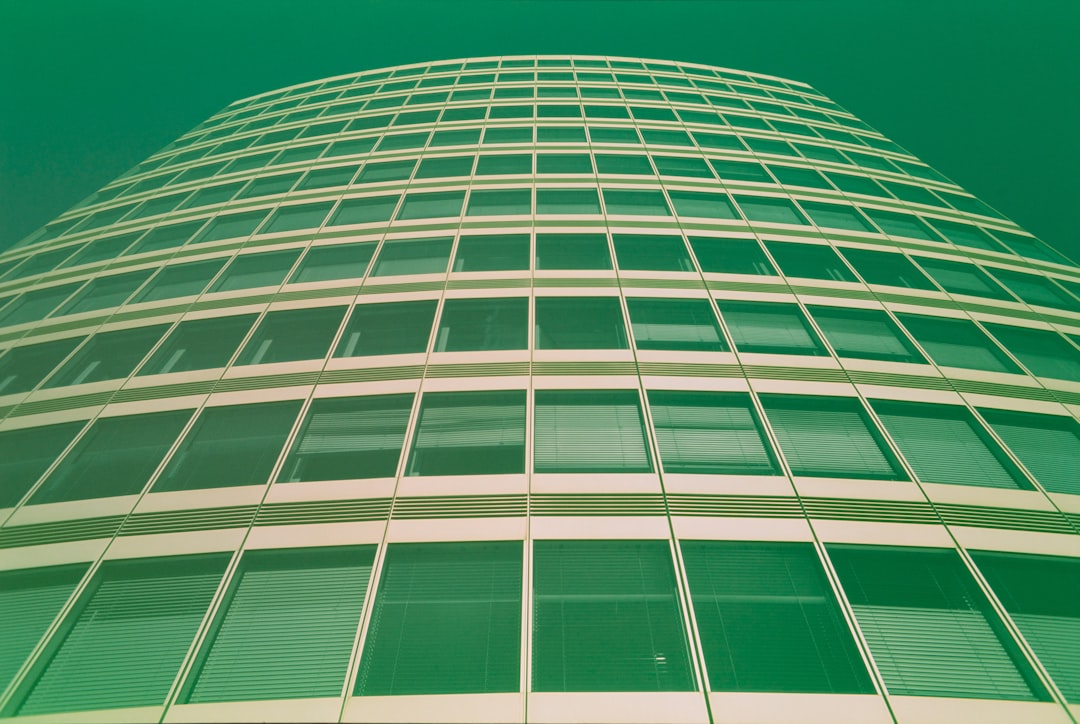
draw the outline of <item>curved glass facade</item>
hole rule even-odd
[[[928,720],[1066,722],[1080,710],[1080,269],[809,86],[795,81],[697,65],[611,57],[477,58],[372,71],[295,86],[235,102],[0,257],[0,710],[5,716],[114,721],[920,722]]]

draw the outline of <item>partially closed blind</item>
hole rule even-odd
[[[535,427],[535,471],[539,473],[608,472],[652,472],[652,465],[646,444],[642,415],[637,392],[630,390],[566,391],[540,390],[536,392]]]
[[[427,393],[423,399],[417,431],[414,437],[408,469],[408,475],[442,475],[524,473],[526,394],[524,390]]]
[[[1058,493],[1080,494],[1080,425],[1072,417],[983,409],[979,411],[1023,464],[1048,491]]]
[[[358,696],[512,692],[520,689],[522,546],[521,541],[414,544],[391,544],[387,551],[354,691]]]
[[[885,401],[874,401],[872,405],[903,455],[922,481],[928,482],[1008,488],[1030,487],[982,427],[964,407]]]
[[[72,566],[7,572],[0,575],[0,640],[3,644],[0,648],[0,691],[8,685],[68,599],[78,582],[86,571],[86,564]]]
[[[224,614],[220,616],[215,636],[205,643],[200,666],[188,702],[202,702],[337,696],[341,693],[372,567],[375,546],[294,551],[257,551],[247,553]]]
[[[683,473],[748,474],[771,475],[779,472],[774,456],[760,429],[749,395],[742,393],[651,391],[648,395],[660,455],[665,471]]]
[[[211,601],[225,567],[226,557],[216,555],[168,559],[143,559],[138,561],[107,563],[78,609],[69,617],[59,645],[17,712],[24,715],[162,704]]]
[[[780,303],[737,302],[724,300],[718,302],[721,313],[728,326],[736,349],[741,352],[750,352],[790,354],[825,355],[825,350],[797,305]]]
[[[800,396],[763,395],[761,399],[782,451],[795,475],[860,478],[899,479],[904,476],[884,446],[858,399]]]

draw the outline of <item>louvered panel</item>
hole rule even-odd
[[[428,497],[397,497],[394,502],[392,518],[397,519],[452,518],[475,517],[505,517],[524,516],[526,512],[526,497],[522,495],[506,495],[502,496],[450,496]]]
[[[771,518],[803,518],[804,514],[797,498],[778,496],[696,495],[679,494],[666,496],[671,515],[688,516]]]
[[[930,504],[919,501],[885,501],[803,497],[802,501],[810,518],[920,524],[936,524],[941,523]]]
[[[530,497],[530,514],[540,516],[656,516],[665,514],[664,499],[660,494],[614,494],[592,495],[583,494],[553,495],[535,494]]]
[[[372,498],[357,500],[275,503],[267,504],[261,507],[255,521],[256,526],[332,523],[385,520],[389,516],[391,498]]]
[[[319,383],[324,384],[357,382],[380,381],[418,378],[423,376],[424,369],[423,365],[409,365],[398,367],[378,367],[354,369],[333,370],[323,372],[319,378]]]
[[[1060,533],[1073,533],[1068,520],[1058,511],[1047,511],[1001,508],[986,506],[969,506],[939,503],[934,505],[946,524],[953,525]]]
[[[102,538],[111,538],[115,533],[124,519],[123,515],[98,518],[83,519],[5,527],[0,530],[0,548],[8,548]]]
[[[120,536],[141,535],[246,527],[251,524],[255,514],[256,505],[225,508],[186,510],[136,514],[128,517],[120,531]]]
[[[206,702],[339,696],[343,684],[370,575],[374,552],[371,548],[332,552],[331,557],[318,551],[306,551],[300,556],[286,554],[276,566],[271,554],[257,556],[267,568],[251,567],[243,571],[213,638],[204,644],[208,649],[188,700],[193,703]]]

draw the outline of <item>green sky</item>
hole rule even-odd
[[[1080,206],[1080,49],[1080,1],[1060,0],[354,0],[300,2],[228,0],[6,0],[0,6],[0,249],[33,230],[234,99],[293,83],[370,68],[451,57],[536,53],[610,54],[693,61],[774,74],[806,81],[1052,245],[1080,260],[1080,238],[1073,218]]]

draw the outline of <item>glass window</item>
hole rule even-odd
[[[748,220],[752,222],[757,222],[805,225],[809,223],[790,200],[784,198],[751,196],[740,195],[735,197],[736,201]]]
[[[16,347],[8,351],[6,355],[0,357],[0,396],[29,391],[35,387],[86,338],[76,337],[56,341]]]
[[[133,303],[157,301],[201,294],[211,280],[223,267],[226,260],[221,258],[164,267],[132,300]]]
[[[827,352],[802,312],[797,305],[788,303],[755,302],[720,300],[718,306],[731,334],[736,349],[742,352],[780,354],[798,354],[826,356]]]
[[[604,201],[608,214],[617,215],[658,216],[670,216],[671,212],[661,191],[616,189],[603,189]]]
[[[997,372],[1023,374],[1020,369],[985,333],[969,320],[906,314],[897,314],[899,320],[936,364],[949,367],[957,367]]]
[[[718,219],[738,219],[739,217],[728,195],[723,193],[713,192],[698,192],[671,190],[669,194],[677,215],[682,216]]]
[[[590,136],[593,143],[629,144],[639,145],[641,140],[636,130],[631,128],[612,128],[594,127],[590,126],[589,131]]]
[[[0,326],[12,326],[29,322],[39,321],[49,315],[53,310],[79,287],[81,283],[65,285],[27,292],[6,306],[0,312]]]
[[[209,292],[226,292],[259,287],[279,286],[292,268],[301,252],[300,248],[281,251],[252,254],[242,254],[234,258],[225,271],[215,282]]]
[[[841,205],[800,200],[800,204],[815,224],[820,227],[862,232],[876,233],[876,229],[867,221],[857,208]]]
[[[653,160],[660,176],[688,177],[713,179],[714,175],[703,159],[692,157],[660,156],[653,156]]]
[[[993,275],[1009,289],[1015,295],[1028,304],[1075,311],[1080,311],[1080,304],[1071,296],[1067,294],[1044,277],[1001,269],[992,268]]]
[[[598,193],[596,189],[590,188],[558,189],[542,188],[537,190],[537,214],[576,214],[593,215],[601,213]]]
[[[195,244],[250,236],[259,226],[269,213],[265,210],[257,210],[248,212],[220,215],[213,219],[198,236],[193,239],[191,243]],[[149,251],[143,247],[152,241],[151,236],[154,232],[150,233],[140,241],[136,252]],[[178,240],[169,246],[177,245],[183,241]]]
[[[156,227],[146,234],[128,250],[125,256],[169,249],[182,245],[194,236],[197,231],[203,226],[205,219],[195,221]],[[248,235],[265,215],[264,211],[239,215],[257,219],[243,236]],[[215,225],[215,234],[227,234],[223,238],[228,238],[229,228],[238,228],[226,223],[227,217],[219,217],[222,221],[223,226],[219,228]],[[209,241],[214,239],[203,239]]]
[[[99,418],[33,494],[29,503],[38,504],[136,494],[142,490],[191,416],[191,409],[119,417]]]
[[[246,551],[214,625],[215,634],[206,641],[189,681],[186,703],[339,696],[347,671],[364,598],[372,570],[375,546]]]
[[[180,323],[139,371],[137,376],[225,367],[257,318],[255,314],[236,316],[189,320]]]
[[[44,388],[51,388],[124,378],[128,376],[168,329],[168,325],[120,330],[95,334],[45,383]]]
[[[447,299],[444,305],[434,349],[438,352],[476,351],[528,349],[528,297],[510,298],[463,298]]]
[[[604,234],[564,234],[538,233],[536,237],[536,268],[543,270],[553,269],[576,270],[611,270],[612,264],[607,239]]]
[[[986,327],[996,339],[1026,367],[1034,376],[1053,378],[1080,382],[1080,351],[1059,334],[1053,331],[987,323]]]
[[[426,393],[423,398],[417,430],[414,436],[408,466],[407,475],[455,475],[524,474],[526,398],[525,390]]]
[[[528,234],[498,234],[494,235],[466,235],[459,238],[452,271],[459,272],[518,270],[527,270],[529,266],[530,238]]]
[[[818,171],[812,169],[775,165],[769,165],[768,169],[783,186],[798,186],[832,191],[833,188]]]
[[[443,178],[470,176],[474,160],[474,156],[458,156],[456,157],[441,157],[427,158],[422,160],[416,174],[416,179]]]
[[[324,202],[322,203],[282,206],[277,209],[261,233],[275,233],[319,228],[335,203],[331,202]]]
[[[434,148],[441,147],[475,145],[480,141],[481,128],[468,128],[466,129],[436,131],[433,135],[429,145]],[[461,109],[447,109],[443,116],[443,121],[483,119],[485,108],[463,108]],[[451,111],[460,116],[465,116],[456,119],[451,115]],[[487,90],[484,94],[486,99]]]
[[[846,193],[865,195],[888,199],[893,198],[875,181],[869,177],[833,172],[828,172],[828,177],[839,190]]]
[[[846,282],[856,282],[856,278],[833,248],[826,245],[771,241],[764,243],[785,276]]]
[[[466,192],[462,191],[454,191],[419,193],[412,193],[406,194],[404,202],[397,216],[398,220],[410,220],[452,217],[456,217],[460,215]]]
[[[533,543],[533,612],[532,687],[534,691],[692,691],[695,685],[689,657],[668,541],[539,541]]]
[[[356,305],[336,350],[334,357],[347,357],[392,354],[422,353],[426,350],[434,319],[437,303],[436,299],[415,301]]]
[[[627,298],[627,304],[636,347],[640,349],[702,351],[728,351],[727,346],[708,301],[703,299]]]
[[[357,696],[517,692],[520,687],[522,548],[521,541],[500,542],[410,543],[389,544],[386,554],[354,690]]]
[[[878,401],[870,403],[905,458],[923,482],[984,486],[1013,489],[1030,487],[1023,476],[966,408],[958,406],[888,401]]]
[[[483,144],[512,144],[519,143],[532,144],[534,135],[532,127],[516,127],[504,128],[487,128],[484,133]],[[479,164],[476,172],[479,174]],[[530,173],[531,171],[531,159],[530,161]]]
[[[356,180],[355,184],[378,183],[407,180],[411,177],[417,162],[411,159],[400,161],[370,162],[366,164]]]
[[[535,394],[534,464],[536,473],[648,473],[654,470],[647,447],[643,422],[637,391],[632,390],[537,390]]]
[[[680,541],[681,548],[710,685],[712,691],[860,694],[873,694],[874,688],[813,546],[807,543],[719,541]]]
[[[413,394],[397,394],[342,398],[324,398],[313,401],[277,482],[293,482],[393,477],[396,471],[413,402]]]
[[[537,155],[537,174],[593,174],[592,160],[588,154],[562,154],[542,153]]]
[[[61,610],[87,569],[87,564],[83,563],[68,566],[7,571],[0,573],[0,640],[4,641],[4,647],[0,651],[0,686],[7,687]]]
[[[163,705],[217,589],[227,563],[226,554],[200,556],[112,561],[105,562],[55,635],[51,657],[24,693],[16,713],[22,715]]]
[[[1080,495],[1080,477],[1075,472],[1080,469],[1080,424],[1072,417],[990,409],[980,409],[980,413],[1031,474],[1048,492]]]
[[[995,229],[993,234],[1008,246],[1012,251],[1021,256],[1075,267],[1074,263],[1037,239],[1027,236]]]
[[[55,312],[56,316],[89,312],[118,306],[124,303],[150,276],[152,270],[142,270],[136,272],[93,279]]]
[[[724,133],[719,133],[693,132],[691,135],[700,147],[707,149],[713,149],[725,151],[740,151],[745,152],[746,148],[742,143],[735,135]],[[717,163],[728,163],[726,162],[709,159],[709,163],[715,168]],[[720,178],[725,178],[722,174]]]
[[[476,171],[476,176],[497,175],[512,175],[531,174],[533,167],[533,158],[531,154],[488,154],[479,156]],[[499,129],[489,129],[488,134]],[[531,142],[531,134],[528,142]]]
[[[430,135],[429,131],[412,133],[394,134],[384,136],[378,145],[375,151],[391,151],[420,149],[425,146]]]
[[[648,391],[648,398],[659,451],[664,470],[669,473],[762,475],[779,475],[780,470],[771,447],[762,432],[760,422],[748,394],[740,393],[685,391]]]
[[[353,198],[344,199],[339,205],[327,224],[329,226],[338,226],[390,221],[401,195],[394,195]]]
[[[861,209],[871,220],[887,234],[892,236],[907,237],[924,240],[941,241],[939,237],[919,218],[914,215],[890,212],[866,208]]]
[[[59,456],[84,425],[83,421],[39,427],[9,430],[0,433],[0,509],[15,506]],[[0,616],[0,627],[5,619]],[[5,680],[0,675],[0,684]]]
[[[513,189],[483,190],[473,190],[470,195],[466,216],[521,215],[526,215],[532,213],[532,190],[528,188],[517,188]]]
[[[141,232],[96,239],[89,243],[61,264],[60,267],[71,267],[94,263],[117,257],[140,236]]]
[[[33,253],[20,260],[22,262],[12,274],[11,279],[26,278],[55,269],[59,265],[73,253],[75,247],[69,246],[58,250],[41,253]]]
[[[155,492],[251,485],[261,485],[266,482],[291,429],[302,403],[298,400],[204,408],[152,488]]]
[[[781,449],[794,475],[892,480],[907,479],[902,470],[891,454],[873,423],[857,398],[770,395],[760,396],[766,415],[774,430]]]
[[[271,311],[262,320],[234,364],[241,365],[269,364],[321,358],[326,355],[346,311],[343,306]]]
[[[308,251],[300,265],[290,278],[288,283],[302,283],[349,279],[359,280],[364,277],[378,242],[361,242],[355,243],[313,247]]]
[[[614,234],[613,239],[619,268],[626,270],[674,271],[695,271],[694,267],[681,236],[672,235]]]
[[[975,265],[921,257],[915,257],[915,261],[938,283],[949,293],[969,295],[1009,301],[1015,301],[1004,289]]]
[[[655,176],[654,172],[648,156],[635,154],[596,154],[598,174],[625,175],[636,175]]]
[[[722,181],[773,183],[773,180],[761,164],[752,162],[722,160],[718,159],[708,159],[710,163]]]
[[[662,130],[656,129],[644,128],[640,131],[646,144],[651,145],[662,145],[688,147],[693,147],[693,142],[688,133],[680,130]]]
[[[328,168],[316,169],[309,172],[298,186],[298,190],[310,190],[346,186],[351,182],[359,167],[358,165]]]
[[[998,252],[1009,253],[1002,245],[977,226],[936,219],[928,219],[934,228],[949,241],[957,245]]]
[[[827,549],[879,671],[890,694],[898,695],[1024,700],[1044,699],[1048,697],[988,602],[954,550],[831,545]]]
[[[387,276],[423,274],[442,274],[446,272],[453,241],[452,238],[432,238],[428,239],[393,239],[384,242],[376,260],[372,273],[374,277]]]
[[[628,349],[625,326],[618,297],[537,297],[536,302],[536,345],[538,349]]]
[[[876,284],[932,291],[938,291],[936,287],[924,273],[919,269],[903,254],[848,248],[842,248],[842,254],[864,280],[868,284]]]
[[[809,311],[829,342],[840,357],[914,363],[927,362],[887,313],[879,310],[823,306],[809,306]]]
[[[703,271],[709,273],[721,273],[777,276],[776,270],[755,239],[693,237],[688,239]]]

